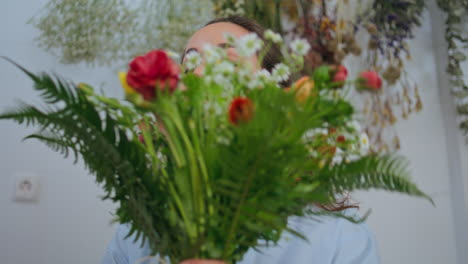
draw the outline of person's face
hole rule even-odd
[[[199,30],[191,37],[186,46],[185,50],[184,55],[190,52],[198,52],[202,53],[204,45],[208,44],[220,47],[226,50],[228,55],[228,58],[233,61],[237,61],[240,59],[234,47],[228,45],[224,35],[227,33],[233,36],[237,39],[241,37],[250,33],[252,33],[242,27],[232,23],[224,22],[220,22],[206,26]],[[257,56],[253,56],[250,58],[248,58],[248,62],[251,64],[254,71],[258,70],[258,60]],[[204,66],[202,64],[195,69],[194,74],[201,75]]]

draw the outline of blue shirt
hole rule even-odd
[[[283,264],[287,263],[298,264],[378,264],[379,260],[375,240],[373,235],[365,223],[355,224],[345,219],[326,216],[312,218],[310,217],[292,217],[289,222],[289,226],[300,232],[306,237],[308,241],[301,239],[285,232],[277,245],[272,245],[259,252],[251,249],[246,254],[243,260],[238,264]],[[110,243],[103,259],[102,264],[140,264],[157,263],[154,258],[151,260],[143,260],[150,255],[150,251],[147,245],[140,247],[141,242],[133,243],[135,237],[123,238],[128,234],[129,228],[125,225],[120,225],[114,237]]]

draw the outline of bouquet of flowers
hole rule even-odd
[[[280,85],[300,71],[309,47],[306,41],[296,39],[288,48],[275,32],[267,31],[265,43],[252,33],[237,40],[227,35],[228,44],[236,48],[241,60],[230,61],[224,49],[207,45],[201,54],[193,52],[186,55],[184,65],[179,66],[161,49],[136,58],[130,63],[128,72],[119,74],[126,93],[126,102],[97,94],[90,85],[81,83],[77,85],[47,74],[36,75],[19,66],[33,81],[47,107],[41,108],[27,104],[1,114],[0,118],[39,127],[39,131],[26,137],[39,140],[66,156],[71,153],[82,158],[86,165],[106,191],[106,198],[118,203],[116,221],[131,224],[131,232],[148,244],[154,253],[175,263],[191,258],[220,259],[230,264],[240,260],[249,248],[257,248],[261,240],[275,243],[284,231],[303,236],[287,226],[289,216],[329,214],[355,221],[364,221],[335,212],[314,210],[313,204],[332,204],[338,195],[358,189],[378,188],[431,199],[409,180],[406,159],[395,155],[378,155],[369,150],[368,140],[353,117],[353,106],[345,99],[347,91],[354,85],[361,89],[380,89],[381,79],[373,72],[362,73],[356,81],[347,81],[347,70],[342,66],[322,66],[284,90]],[[280,45],[285,61],[276,65],[272,71],[258,70],[245,59],[257,53],[260,62],[271,45]],[[200,77],[191,71],[203,63],[203,73]]]

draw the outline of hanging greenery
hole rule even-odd
[[[155,48],[163,48],[178,51],[182,49],[187,37],[212,16],[212,6],[210,0],[141,0],[130,3],[124,0],[97,1],[93,0],[50,0],[39,14],[29,21],[38,29],[40,34],[36,39],[39,45],[59,58],[60,62],[70,64],[82,62],[93,65],[107,65],[119,61],[123,62],[138,54],[142,54]]]
[[[445,36],[448,46],[448,59],[447,72],[450,77],[450,81],[452,85],[453,93],[457,101],[457,108],[458,112],[462,118],[460,125],[465,134],[468,134],[468,86],[464,80],[464,74],[461,63],[467,60],[466,51],[468,48],[468,36],[464,35],[462,28],[463,19],[467,17],[468,13],[468,0],[437,0],[438,5],[447,15],[445,22],[446,27]]]

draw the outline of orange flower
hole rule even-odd
[[[308,76],[304,76],[297,81],[295,83],[293,86],[293,90],[296,94],[296,100],[299,102],[303,102],[310,96],[313,89],[314,89],[315,85],[314,81],[309,78]]]
[[[254,111],[254,107],[253,103],[250,99],[243,97],[237,97],[232,101],[229,110],[229,120],[232,124],[237,125],[240,123],[244,123],[249,121],[252,119]]]

